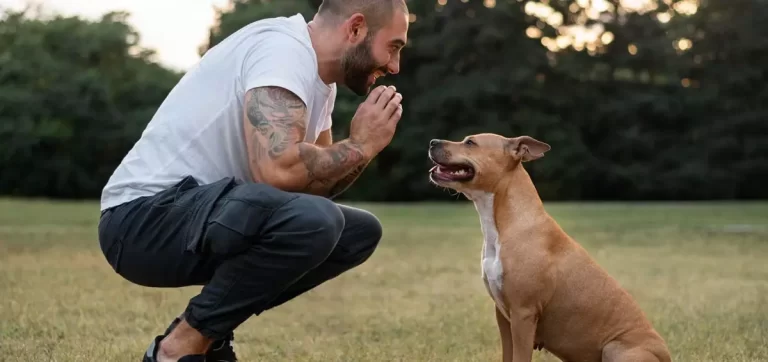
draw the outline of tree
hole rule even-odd
[[[681,0],[651,1],[630,10],[616,0],[590,2],[573,0],[527,1],[478,0],[437,2],[430,0],[410,0],[411,17],[410,42],[403,54],[400,75],[386,80],[404,94],[404,115],[393,143],[381,153],[344,197],[349,200],[398,201],[440,198],[446,194],[428,183],[426,148],[431,138],[459,139],[470,133],[493,132],[509,136],[528,134],[553,145],[547,157],[528,166],[544,199],[696,199],[768,196],[753,180],[767,178],[765,118],[763,78],[767,45],[756,30],[768,23],[760,0],[740,0],[736,2]],[[291,1],[279,2],[238,0],[232,10],[223,12],[216,32],[218,41],[244,24],[242,20],[255,21],[265,16],[291,15],[300,12],[308,19],[320,1]],[[361,99],[342,90],[334,114],[337,138],[346,137],[348,122]]]
[[[126,22],[127,13],[119,12],[106,14],[99,21],[91,22],[75,17],[30,17],[26,11],[6,11],[0,20],[0,135],[3,145],[0,149],[0,192],[5,195],[79,198],[84,197],[97,197],[117,164],[140,135],[142,130],[166,95],[181,76],[152,62],[153,53],[138,47],[139,36]]]
[[[459,139],[471,133],[492,132],[510,136],[526,134],[553,145],[546,157],[526,165],[544,199],[577,200],[717,199],[768,198],[763,182],[768,181],[768,122],[766,72],[768,61],[768,11],[764,0],[649,0],[643,7],[623,8],[619,0],[590,1],[580,0],[516,1],[482,0],[452,1],[410,0],[411,20],[409,43],[402,55],[400,75],[383,79],[404,94],[404,114],[393,142],[373,162],[343,198],[347,200],[398,201],[446,199],[446,192],[428,183],[427,145],[432,138]],[[138,35],[125,22],[126,13],[113,13],[94,23],[71,17],[33,18],[22,12],[7,12],[0,22],[0,172],[0,190],[3,194],[68,197],[95,196],[180,76],[153,63],[151,52],[137,48]],[[219,18],[200,54],[248,24],[263,18],[301,14],[309,21],[322,0],[232,0],[230,7],[219,11]],[[341,87],[334,111],[334,139],[347,138],[349,121],[363,98]]]

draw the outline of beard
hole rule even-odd
[[[342,60],[342,70],[344,74],[344,84],[352,91],[359,96],[365,96],[369,91],[372,83],[369,84],[369,78],[376,70],[382,70],[384,74],[387,70],[377,64],[373,57],[371,47],[371,38],[369,35],[362,43],[347,51]]]

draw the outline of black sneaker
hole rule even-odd
[[[229,333],[225,339],[214,341],[209,349],[206,354],[206,361],[211,362],[237,362],[238,360],[233,347],[232,342],[234,341],[234,337],[233,333]]]
[[[238,360],[233,348],[234,334],[230,333],[223,339],[214,341],[205,356],[207,362],[237,362]],[[177,316],[165,331],[165,335],[171,334],[171,332],[181,320]]]
[[[157,355],[160,345],[160,341],[165,337],[162,335],[155,338],[148,348],[143,358],[142,362],[157,362]],[[206,355],[188,355],[179,359],[178,362],[206,362]]]

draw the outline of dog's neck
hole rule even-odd
[[[546,212],[536,189],[528,173],[522,166],[518,166],[516,169],[503,175],[492,191],[471,190],[463,192],[466,197],[474,203],[477,210],[487,215],[491,214],[499,231],[512,227],[519,230],[526,229],[526,226],[533,226],[545,221]]]

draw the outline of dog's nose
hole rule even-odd
[[[440,141],[436,139],[432,139],[429,144],[431,146],[429,147],[434,147],[438,145]]]

